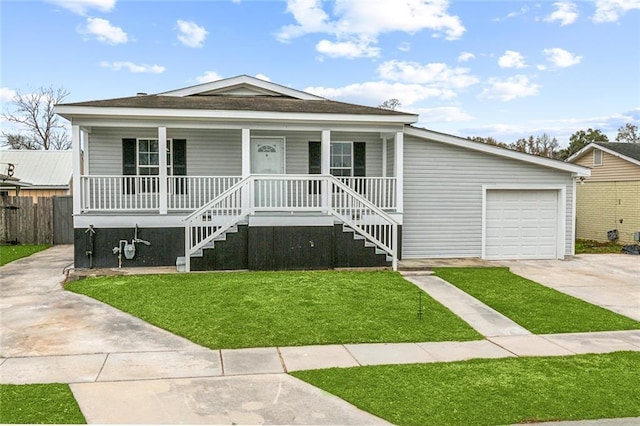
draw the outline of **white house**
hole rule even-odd
[[[158,94],[57,105],[56,112],[72,123],[74,166],[75,267],[102,266],[171,265],[184,262],[186,270],[231,269],[301,269],[389,265],[395,268],[400,258],[482,257],[487,259],[558,258],[573,254],[576,177],[589,175],[588,168],[520,153],[412,126],[419,118],[414,114],[337,102],[245,75]]]

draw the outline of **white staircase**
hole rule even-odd
[[[353,232],[356,239],[364,239],[365,246],[374,247],[376,254],[385,254],[388,261],[392,262],[393,270],[397,269],[398,222],[377,206],[344,183],[330,175],[251,175],[238,182],[185,218],[185,259],[178,259],[179,267],[190,272],[190,258],[202,256],[204,249],[214,247],[216,241],[225,240],[227,232],[237,232],[237,224],[256,212],[267,211],[293,212],[318,211],[334,216],[343,224],[343,232]]]

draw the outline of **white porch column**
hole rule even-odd
[[[403,132],[396,132],[395,139],[395,153],[394,170],[394,174],[396,178],[396,203],[397,207],[396,210],[399,214],[403,212],[403,144]]]
[[[387,177],[387,157],[388,153],[387,148],[387,137],[385,136],[386,137],[382,137],[382,177]]]
[[[80,125],[72,125],[72,155],[73,167],[72,171],[73,175],[73,215],[79,215],[81,212],[81,160],[81,144]]]
[[[250,175],[251,165],[250,142],[250,129],[244,129],[243,127],[242,132],[242,177],[244,178]]]
[[[243,128],[242,131],[242,179],[249,177],[251,173],[251,131],[247,128]],[[250,188],[246,187],[242,189],[242,205],[245,210],[250,207],[252,203],[252,198]]]
[[[321,175],[330,175],[330,146],[331,134],[330,130],[322,130],[321,135]],[[324,211],[328,211],[329,203],[329,186],[327,181],[323,179],[321,187],[321,204]]]
[[[167,214],[168,208],[168,196],[167,173],[167,146],[166,127],[158,127],[158,140],[159,162],[159,214]]]

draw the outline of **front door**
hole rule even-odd
[[[255,138],[251,140],[251,174],[285,174],[284,164],[284,139],[280,138]]]
[[[255,138],[251,140],[251,173],[261,175],[276,175],[285,173],[284,138]],[[255,182],[255,206],[258,208],[276,208],[283,207],[283,203],[286,199],[286,181],[274,179],[263,179],[257,178]]]

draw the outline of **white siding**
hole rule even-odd
[[[187,175],[192,176],[240,176],[242,159],[240,130],[219,130],[175,129],[167,128],[167,138],[187,139]],[[89,149],[89,170],[92,175],[122,175],[122,138],[157,138],[157,128],[94,128],[90,134]],[[308,174],[308,141],[321,141],[321,131],[298,131],[294,132],[253,130],[251,137],[273,136],[286,137],[286,174]],[[382,142],[378,133],[352,132],[332,132],[331,141],[351,141],[366,142],[366,162],[367,176],[382,176]],[[393,145],[392,141],[388,144]]]
[[[427,258],[480,257],[482,253],[482,185],[506,185],[510,184],[531,185],[566,185],[566,253],[571,254],[573,234],[572,219],[573,180],[570,173],[466,149],[411,136],[405,136],[404,147],[404,208],[402,254],[404,258]]]
[[[187,139],[187,173],[191,176],[237,176],[241,174],[241,132],[237,130],[225,130],[167,129],[167,137],[173,139]],[[94,128],[90,134],[89,149],[89,170],[92,175],[122,175],[122,139],[129,138],[157,138],[157,129],[151,128]]]

